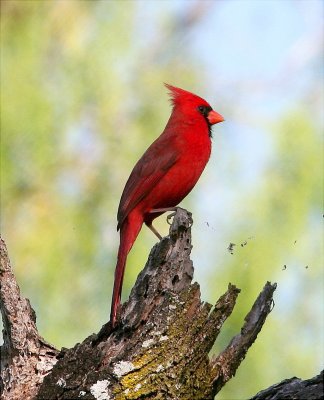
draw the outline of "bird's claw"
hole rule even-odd
[[[173,223],[170,221],[172,217],[173,218],[176,214],[176,211],[174,212],[173,212],[167,216],[167,223],[170,225]]]

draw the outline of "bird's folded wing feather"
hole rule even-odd
[[[128,215],[145,197],[149,193],[176,162],[179,157],[179,153],[175,149],[171,149],[164,140],[163,141],[160,136],[159,140],[155,141],[147,150],[135,166],[125,186],[120,202],[117,216],[118,222],[118,230]]]

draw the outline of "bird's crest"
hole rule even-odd
[[[171,102],[173,106],[177,105],[177,104],[185,102],[187,100],[192,100],[195,98],[200,100],[205,103],[205,100],[194,94],[190,92],[180,88],[171,85],[167,83],[163,83],[169,91],[170,99]]]

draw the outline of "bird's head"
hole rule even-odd
[[[183,116],[187,119],[191,121],[203,121],[207,122],[208,128],[211,133],[211,126],[220,122],[224,121],[223,116],[213,110],[209,103],[202,98],[190,92],[180,88],[167,84],[164,85],[168,88],[172,104],[175,110],[180,111]]]

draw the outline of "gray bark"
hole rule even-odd
[[[1,308],[4,324],[4,344],[1,350],[1,386],[3,398],[7,400],[24,399],[136,399],[212,399],[235,373],[256,338],[273,306],[273,295],[276,285],[267,282],[246,317],[242,329],[230,342],[222,353],[211,358],[209,353],[225,321],[233,311],[240,290],[231,284],[214,306],[201,301],[199,285],[193,282],[193,265],[190,259],[191,245],[191,214],[179,208],[170,228],[170,234],[155,245],[143,270],[139,275],[128,300],[121,308],[118,325],[113,330],[108,322],[99,333],[92,335],[70,349],[57,350],[38,335],[36,318],[28,300],[23,298],[11,269],[5,243],[1,241]]]
[[[260,392],[249,400],[305,400],[303,399],[311,400],[324,399],[323,378],[323,370],[320,374],[313,378],[306,380],[302,380],[296,377],[289,379],[287,379],[264,390]]]

